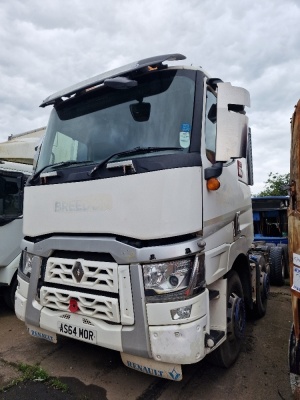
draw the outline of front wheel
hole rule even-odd
[[[242,285],[238,274],[234,271],[229,271],[227,279],[227,337],[226,341],[210,354],[211,362],[216,365],[227,368],[235,362],[240,352],[241,347],[244,335],[246,320],[246,315],[243,291]]]

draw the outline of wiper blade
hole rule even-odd
[[[31,182],[35,180],[40,176],[42,172],[48,168],[53,168],[54,172],[57,168],[66,167],[72,165],[79,164],[90,163],[93,161],[89,160],[81,161],[69,160],[71,161],[58,162],[60,163],[53,164],[49,164],[45,166],[40,170],[33,175],[33,176],[29,178],[29,182]]]
[[[155,152],[171,150],[177,150],[181,151],[184,149],[180,147],[138,147],[136,148],[127,152],[131,152],[134,151],[138,153],[140,152],[142,153]]]
[[[153,152],[165,151],[170,150],[182,151],[183,149],[180,147],[137,147],[126,151],[114,153],[109,156],[105,159],[96,165],[88,174],[91,176],[99,169],[104,165],[108,163],[112,158],[116,157],[120,157],[129,155],[142,154]]]

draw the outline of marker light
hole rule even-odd
[[[206,185],[207,185],[207,189],[211,191],[214,191],[219,189],[220,185],[220,181],[216,178],[213,177],[208,179]]]

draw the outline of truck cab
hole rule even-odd
[[[33,159],[35,151],[35,147],[40,140],[45,130],[43,127],[42,128],[16,135],[11,135],[7,141],[0,143],[0,243],[0,294],[4,297],[5,301],[10,308],[14,309],[14,301],[17,284],[17,272],[19,264],[21,251],[20,246],[22,237],[23,217],[23,198],[25,182],[33,172]]]
[[[17,270],[20,258],[20,246],[22,234],[23,196],[25,181],[32,173],[32,166],[28,165],[22,165],[15,163],[1,161],[0,166],[0,235],[1,239],[0,250],[0,288],[3,295],[8,306],[14,308],[14,298],[17,282]]]
[[[282,244],[288,244],[288,217],[287,212],[289,204],[289,196],[267,196],[263,197],[253,197],[252,200],[253,215],[254,229],[254,240],[263,240],[269,243]]]
[[[30,335],[55,342],[60,334],[119,351],[125,364],[130,367],[153,375],[175,380],[181,379],[181,365],[198,362],[208,354],[213,352],[218,363],[227,367],[235,361],[240,350],[245,327],[245,309],[257,309],[260,315],[264,315],[267,297],[267,269],[258,253],[252,254],[253,229],[250,187],[252,181],[251,135],[245,110],[250,104],[250,96],[246,90],[210,77],[200,68],[166,64],[186,59],[182,54],[168,54],[138,61],[97,76],[51,95],[42,102],[41,107],[51,106],[52,110],[34,173],[25,186],[22,254],[18,277],[19,285],[16,295],[16,315],[27,324]]]
[[[253,197],[252,200],[253,215],[254,235],[254,243],[263,243],[269,248],[270,254],[270,283],[274,285],[281,286],[285,284],[285,278],[289,277],[288,243],[288,218],[289,196],[266,196],[262,197]]]

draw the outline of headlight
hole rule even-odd
[[[203,253],[192,258],[182,259],[158,263],[142,265],[145,291],[147,302],[158,302],[179,301],[196,295],[203,291],[206,285],[205,278],[205,257]],[[177,319],[177,315],[184,313],[180,308],[178,312],[174,314],[174,318]]]
[[[30,277],[32,269],[32,260],[34,256],[34,255],[25,251],[23,251],[20,265],[20,269],[22,273],[28,277]]]
[[[186,288],[189,284],[191,273],[193,268],[193,264],[194,260],[190,258],[188,259],[184,259],[152,264],[143,265],[143,269],[144,283],[146,292],[150,290],[156,292],[153,294],[160,294],[172,292],[181,290]]]

